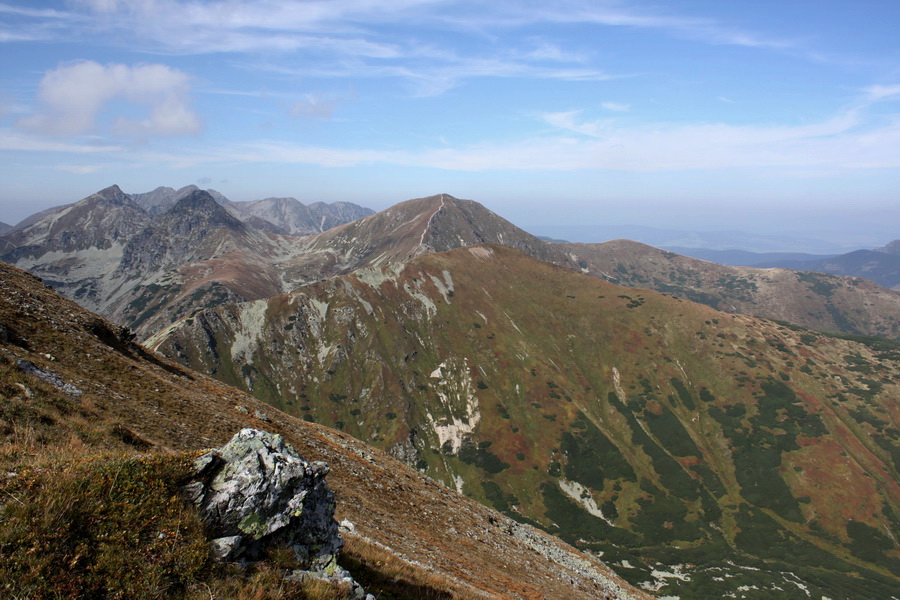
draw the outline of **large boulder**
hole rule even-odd
[[[214,534],[213,549],[218,559],[232,561],[251,561],[261,559],[272,546],[287,546],[292,548],[303,568],[330,574],[337,570],[337,556],[342,545],[334,515],[335,505],[334,496],[323,481],[329,470],[325,463],[304,461],[279,435],[251,429],[243,429],[224,446],[206,453],[194,462],[195,476],[185,489]]]

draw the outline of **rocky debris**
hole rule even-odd
[[[212,544],[217,559],[234,561],[252,561],[264,557],[267,549],[277,545],[285,545],[292,548],[300,563],[306,568],[332,575],[338,570],[336,558],[342,545],[334,515],[334,496],[323,481],[329,470],[324,462],[306,462],[278,435],[251,429],[243,429],[221,448],[206,453],[196,460],[194,481],[185,486],[187,493],[211,528],[214,536]]]
[[[75,398],[79,397],[84,393],[77,387],[64,381],[60,376],[53,372],[39,367],[25,360],[17,359],[17,367],[19,371],[38,378],[53,386],[69,396]],[[53,358],[46,355],[51,359]]]
[[[529,526],[506,519],[505,528],[507,534],[518,539],[548,560],[559,565],[583,578],[589,579],[603,589],[606,598],[614,598],[624,600],[628,600],[636,597],[625,587],[606,574],[596,569],[594,565],[583,557],[568,551],[555,540]]]

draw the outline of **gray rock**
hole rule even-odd
[[[38,378],[53,386],[64,393],[73,398],[78,398],[83,394],[82,390],[73,385],[62,380],[60,376],[53,372],[39,367],[25,360],[17,359],[17,367],[19,371]]]
[[[236,561],[251,561],[261,559],[269,547],[283,545],[291,547],[303,567],[330,575],[338,569],[336,558],[342,545],[334,515],[334,496],[323,481],[329,470],[325,463],[304,461],[279,435],[251,429],[243,429],[229,443],[198,458],[194,463],[195,477],[184,488],[188,496],[198,507],[203,518],[209,525],[215,537],[212,544],[215,555],[221,560]]]

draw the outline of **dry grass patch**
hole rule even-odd
[[[459,582],[453,581],[442,575],[433,572],[420,565],[407,561],[381,546],[358,536],[343,534],[344,544],[340,562],[367,591],[382,600],[484,600],[485,596]]]

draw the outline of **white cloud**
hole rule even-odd
[[[40,107],[36,113],[18,120],[19,126],[29,130],[52,135],[68,135],[88,132],[96,128],[98,118],[113,100],[120,100],[143,109],[148,113],[145,119],[133,119],[122,116],[115,117],[112,132],[120,134],[160,135],[180,135],[197,133],[201,127],[200,120],[190,107],[189,95],[191,80],[187,73],[159,64],[147,64],[131,66],[116,64],[103,65],[87,60],[63,65],[45,74],[38,87],[38,100]]]

